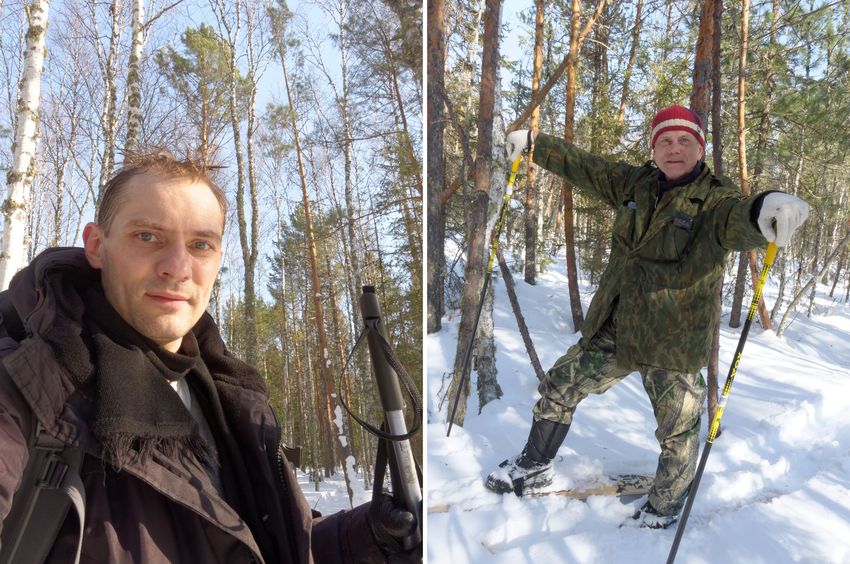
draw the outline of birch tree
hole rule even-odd
[[[144,19],[145,13],[144,0],[133,0],[133,10],[131,23],[132,29],[130,56],[128,64],[127,85],[127,129],[125,139],[125,150],[132,152],[138,147],[141,127],[141,93],[140,66],[143,53],[145,40],[144,35],[145,30]]]
[[[101,171],[97,199],[97,207],[99,207],[103,192],[107,182],[113,173],[115,154],[115,142],[117,122],[117,109],[118,101],[116,76],[121,38],[123,6],[121,0],[112,0],[109,8],[111,33],[109,37],[108,52],[104,55],[100,50],[100,45],[98,41],[98,53],[100,57],[103,80],[104,100],[103,111],[101,115],[102,143]],[[91,5],[93,21],[97,23],[96,10],[96,5],[93,1]]]
[[[44,65],[46,36],[50,4],[49,0],[35,0],[26,5],[28,24],[23,71],[19,93],[14,138],[14,148],[12,164],[7,174],[7,197],[3,204],[4,220],[2,242],[0,246],[0,289],[7,288],[13,275],[25,265],[27,247],[25,239],[26,225],[31,198],[31,189],[35,173],[38,136],[38,117],[41,89],[41,76]]]

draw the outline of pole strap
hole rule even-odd
[[[397,358],[391,346],[380,332],[375,327],[376,320],[369,320],[357,339],[348,356],[338,379],[337,391],[339,402],[349,415],[365,429],[381,439],[398,442],[408,440],[418,433],[421,427],[423,414],[421,398],[412,379]],[[354,354],[368,333],[376,335],[382,351],[387,361],[399,377],[404,386],[411,401],[414,413],[411,428],[407,433],[400,435],[394,435],[376,427],[355,414],[350,408],[345,400],[341,378],[345,373]]]

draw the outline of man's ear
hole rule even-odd
[[[102,229],[97,224],[90,222],[84,227],[83,236],[85,255],[90,265],[96,269],[101,269],[103,264],[102,256],[104,235]]]

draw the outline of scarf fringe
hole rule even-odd
[[[96,432],[102,448],[102,459],[119,472],[128,464],[147,464],[156,452],[167,458],[176,459],[187,452],[192,452],[205,468],[214,469],[219,466],[217,454],[214,448],[196,433],[190,436],[165,437],[157,435],[140,436],[129,433],[112,433],[105,435],[100,435]]]

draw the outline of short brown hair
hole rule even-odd
[[[211,177],[211,173],[223,167],[219,165],[210,165],[189,156],[179,159],[168,150],[158,148],[126,153],[121,167],[109,180],[103,190],[100,205],[96,214],[96,222],[107,235],[121,201],[120,197],[124,187],[134,176],[149,173],[165,179],[185,178],[194,181],[202,181],[209,187],[219,204],[225,219],[227,212],[227,200],[223,191]]]

